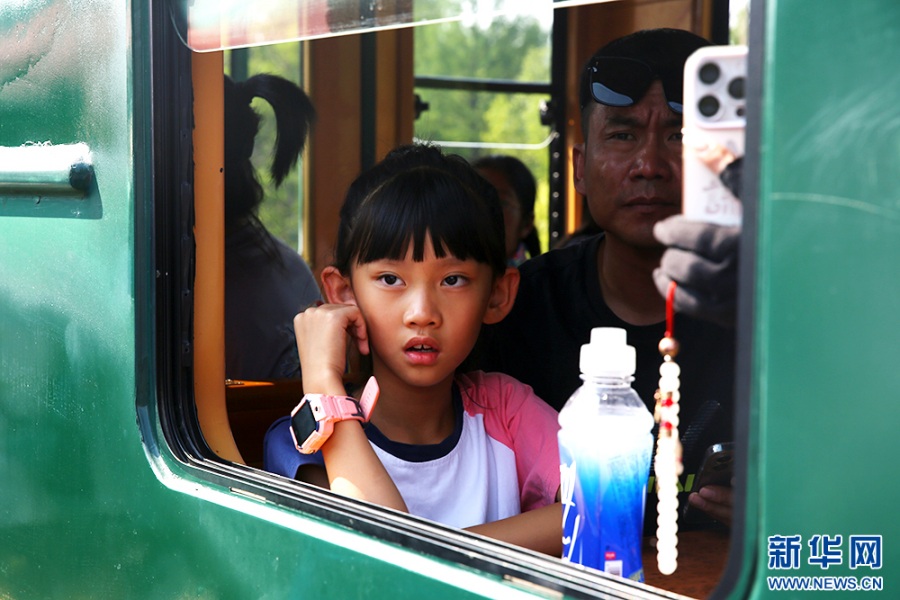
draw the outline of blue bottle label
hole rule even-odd
[[[578,444],[575,439],[561,431],[559,436],[561,464],[561,494],[563,506],[563,559],[638,581],[643,581],[641,553],[643,518],[652,441],[627,448],[620,444]]]

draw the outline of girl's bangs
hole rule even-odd
[[[505,268],[502,214],[492,214],[489,202],[441,172],[433,169],[416,169],[391,180],[377,189],[365,199],[357,212],[353,247],[360,249],[354,262],[364,264],[383,259],[400,260],[405,259],[411,245],[413,260],[417,262],[424,260],[426,239],[430,233],[434,254],[440,258],[449,254],[461,260],[473,259],[491,266],[500,272]]]

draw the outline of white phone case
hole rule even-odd
[[[709,46],[700,49],[688,58],[685,65],[683,132],[695,142],[719,144],[727,148],[738,158],[744,155],[746,64],[747,46]],[[694,220],[734,226],[741,225],[742,204],[723,184],[719,176],[691,152],[685,149],[683,161],[683,214]]]

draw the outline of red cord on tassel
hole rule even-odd
[[[666,329],[665,336],[669,338],[674,338],[674,297],[677,285],[675,281],[671,281],[669,284],[666,297]]]

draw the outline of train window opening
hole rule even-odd
[[[527,164],[538,181],[538,202],[534,210],[544,252],[551,248],[551,141],[563,135],[565,125],[553,121],[552,109],[553,15],[549,19],[526,15],[493,18],[491,25],[503,32],[492,35],[477,19],[416,27],[412,33],[414,53],[400,60],[400,70],[408,67],[415,82],[409,88],[419,100],[420,115],[409,130],[409,138],[434,142],[473,161],[487,154],[512,154]],[[505,559],[489,569],[569,591],[609,585],[603,578],[575,570],[558,559],[536,560],[530,553],[484,543],[475,536],[448,536],[447,528],[433,527],[416,518],[398,517],[373,505],[357,510],[356,504],[313,493],[308,486],[257,471],[233,470],[205,463],[215,474],[243,482],[269,501],[328,518],[345,519],[347,513],[364,534],[394,540],[406,544],[424,544],[427,551],[440,553],[450,545],[449,556],[465,562],[467,553],[487,561],[493,552]],[[269,423],[295,405],[303,389],[301,381],[225,382],[226,373],[216,372],[203,383],[194,371],[193,392],[203,437],[212,453],[196,451],[197,460],[211,459],[219,466],[223,460],[261,469],[262,436]],[[353,158],[331,166],[330,190],[322,189],[322,173],[308,163],[299,165],[279,191],[267,187],[259,217],[270,231],[302,252],[317,273],[324,267],[331,238],[327,230],[336,229],[336,214],[348,181],[366,166],[365,139],[359,152],[342,151]],[[389,37],[394,31],[339,39],[281,43],[199,54],[194,57],[195,75],[209,65],[239,80],[265,71],[291,79],[312,94],[322,93],[323,82],[304,68],[316,64],[315,53],[323,48],[356,57],[353,85],[358,85],[360,105],[377,96],[379,89],[366,89],[366,47],[374,35]],[[199,342],[210,326],[202,320],[216,309],[202,299],[198,284],[192,315],[195,341],[193,366],[219,360],[215,344],[202,347]],[[252,106],[263,114],[263,129],[257,138],[254,162],[261,175],[267,170],[275,135],[265,125],[273,120],[267,102],[256,100]],[[315,106],[326,114],[315,127],[338,142],[327,94]],[[348,118],[361,137],[380,131],[375,124],[367,132],[364,114]],[[216,268],[197,252],[198,277]],[[320,152],[325,147],[311,136],[307,143],[309,152]],[[625,595],[638,597],[650,588],[628,587]],[[223,450],[222,440],[234,439],[235,451]],[[209,92],[195,88],[195,101]],[[377,160],[384,152],[371,152],[367,158]],[[197,438],[184,446],[202,447]],[[194,154],[206,151],[195,143]],[[325,159],[310,160],[321,166]],[[490,49],[498,56],[488,59]]]

